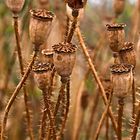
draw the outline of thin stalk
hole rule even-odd
[[[70,21],[68,17],[67,15],[66,26],[64,37],[64,42],[68,41],[67,40],[67,39],[69,32],[69,25],[70,27],[69,23]]]
[[[58,140],[61,140],[63,135],[66,124],[66,122],[68,117],[70,102],[70,81],[68,81],[66,88],[66,108],[64,116],[64,119],[62,121],[62,125],[60,131],[59,137]]]
[[[17,48],[19,62],[21,74],[22,77],[24,74],[23,60],[21,50],[20,42],[20,38],[18,28],[18,16],[15,16],[13,17],[14,21],[14,27],[16,40]],[[32,127],[31,121],[31,117],[28,105],[28,97],[26,88],[26,84],[23,85],[24,99],[26,113],[27,127],[30,139],[31,140],[33,140],[34,139]]]
[[[99,136],[101,128],[105,119],[108,112],[109,107],[111,102],[112,96],[112,92],[109,98],[108,104],[106,106],[105,110],[102,115],[97,128],[95,132],[95,134],[93,140],[97,140]]]
[[[140,118],[140,101],[138,107],[138,113],[137,111],[136,117],[133,128],[132,133],[132,135],[131,140],[136,140],[137,132],[139,130],[137,130],[139,126]]]
[[[1,131],[1,139],[0,140],[4,140],[4,136],[6,124],[7,122],[9,112],[11,107],[14,102],[14,101],[16,98],[16,97],[26,81],[26,80],[28,77],[31,71],[32,67],[32,66],[34,63],[35,59],[37,55],[37,51],[34,51],[34,53],[32,57],[32,59],[25,72],[25,73],[17,86],[8,102],[8,103],[4,111],[4,114],[2,122]]]
[[[71,27],[67,40],[68,43],[70,43],[74,34],[76,28],[77,22],[77,18],[74,18],[73,22],[72,23]]]
[[[119,98],[118,101],[119,108],[118,111],[118,140],[122,140],[122,120],[123,114],[124,102],[124,98]]]
[[[95,68],[94,64],[93,64],[88,52],[83,39],[82,36],[82,35],[79,28],[77,28],[77,33],[78,39],[80,43],[80,45],[83,51],[86,58],[91,69],[94,77],[98,85],[101,92],[102,97],[105,105],[107,105],[108,101],[106,96],[104,88],[98,75]],[[118,135],[117,132],[118,134],[117,129],[117,124],[113,115],[113,113],[110,107],[109,108],[108,112],[109,110],[109,115],[111,119],[113,126],[114,129],[117,135]]]
[[[109,117],[107,113],[106,118],[106,136],[105,134],[106,140],[109,140]]]
[[[92,109],[90,117],[88,123],[88,127],[86,131],[86,140],[89,140],[91,133],[93,123],[94,119],[95,112],[99,101],[99,95],[100,94],[96,93],[93,103],[94,103],[92,107]]]
[[[132,114],[132,118],[135,119],[135,108],[136,98],[136,94],[135,83],[135,79],[133,79],[132,88],[132,101],[133,107]]]
[[[45,108],[46,111],[50,122],[50,126],[49,130],[50,128],[50,133],[48,134],[50,134],[49,138],[55,140],[56,140],[56,135],[55,124],[55,120],[52,108],[50,99],[50,95],[48,94],[49,90],[48,92],[46,91],[50,89],[47,89],[45,92],[43,91],[44,100]]]

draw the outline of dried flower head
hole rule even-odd
[[[49,63],[43,63],[39,61],[36,61],[33,67],[34,77],[34,78],[36,82],[38,87],[42,90],[44,90],[48,85],[49,87],[50,81],[50,80],[53,68],[53,65]]]
[[[51,28],[51,24],[54,17],[54,14],[51,12],[44,9],[38,9],[36,10],[30,10],[31,15],[30,24],[29,31],[31,40],[33,44],[37,47],[38,47],[43,44],[46,40],[47,37],[49,33]]]
[[[74,67],[76,56],[76,51],[77,47],[71,43],[60,43],[58,44],[53,46],[53,48],[55,52],[53,57],[54,61],[54,65],[57,72],[60,76],[64,79],[70,76],[72,72],[73,67]]]
[[[120,51],[119,53],[121,61],[124,63],[129,64],[134,66],[135,69],[136,63],[136,55],[134,49],[134,44],[131,42],[125,42],[124,46]]]
[[[125,4],[125,0],[114,0],[114,11],[116,16],[119,16],[121,13],[122,15],[122,13],[124,10]]]
[[[6,4],[9,9],[14,13],[19,13],[22,9],[24,5],[25,1],[26,0],[6,0]]]
[[[123,24],[109,24],[105,25],[107,26],[107,32],[109,43],[109,45],[112,51],[117,52],[119,52],[123,47],[125,40],[125,34],[124,27],[127,25]]]
[[[133,75],[132,70],[133,66],[132,65],[124,64],[114,64],[116,65],[112,65],[110,69],[111,71],[111,79],[113,90],[114,95],[115,95],[120,98],[124,98],[132,89]]]
[[[73,20],[73,17],[78,17],[76,18],[81,19],[83,17],[84,9],[84,8],[86,4],[87,0],[68,0],[66,5],[66,9],[68,17],[72,20]],[[76,13],[78,14],[75,14]]]

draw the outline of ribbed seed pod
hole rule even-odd
[[[43,90],[50,85],[50,81],[52,73],[52,72],[54,65],[53,65],[50,63],[44,63],[37,61],[36,61],[33,67],[34,77],[35,80],[37,84],[38,88],[41,88],[39,89]]]
[[[66,6],[66,11],[68,16],[72,21],[73,19],[73,10],[78,10],[79,11],[78,16],[77,18],[80,19],[83,17],[84,9],[84,8],[86,4],[87,0],[82,1],[84,0],[68,0]]]
[[[134,49],[134,44],[131,42],[125,42],[124,46],[120,51],[119,53],[122,64],[123,63],[129,64],[134,66],[135,69],[136,63],[136,55]]]
[[[15,14],[20,12],[22,9],[24,5],[25,1],[26,0],[6,0],[6,4],[9,9],[14,13],[15,13]]]
[[[116,65],[112,65],[110,69],[111,69],[111,79],[113,90],[113,94],[117,96],[119,98],[123,98],[127,96],[131,91],[132,89],[133,75],[132,70],[133,66],[132,65],[124,64],[114,64]]]
[[[46,49],[42,50],[42,52],[43,56],[44,55],[46,63],[47,62],[53,64],[53,57],[54,51],[50,49]]]
[[[43,44],[46,40],[46,39],[49,34],[51,26],[52,21],[54,17],[54,14],[51,12],[44,9],[39,9],[35,10],[30,10],[31,15],[30,24],[29,31],[31,40],[34,45],[38,47]]]
[[[127,25],[123,24],[108,24],[106,25],[107,27],[107,33],[109,44],[110,47],[113,52],[119,52],[123,47],[125,40],[125,34],[124,27]]]
[[[125,6],[125,0],[114,0],[114,11],[116,16],[118,16],[123,13]]]
[[[60,43],[51,47],[53,48],[55,53],[54,53],[53,57],[54,63],[55,68],[58,74],[61,76],[62,80],[66,81],[64,80],[67,79],[71,74],[75,63],[76,57],[76,51],[77,47],[71,43]]]

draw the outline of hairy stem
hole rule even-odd
[[[67,40],[67,39],[69,32],[69,25],[70,27],[69,23],[70,21],[68,17],[67,15],[66,26],[64,37],[64,42],[68,41]]]
[[[91,69],[94,77],[98,85],[101,92],[100,92],[102,97],[105,104],[106,106],[108,102],[108,101],[106,96],[104,88],[98,75],[95,68],[94,64],[93,64],[88,52],[83,39],[82,36],[82,35],[79,28],[77,28],[77,33],[78,39],[80,43],[80,45],[83,51],[86,58]],[[109,110],[109,115],[111,119],[114,129],[117,135],[118,135],[117,132],[117,124],[113,115],[113,113],[110,107],[109,108],[108,112]]]
[[[119,98],[118,101],[119,108],[118,111],[118,140],[122,140],[122,122],[123,112],[124,102],[124,98]]]
[[[17,48],[19,62],[21,74],[22,77],[24,75],[24,71],[23,62],[20,43],[20,38],[18,28],[18,16],[14,16],[16,17],[13,17],[14,21],[14,27],[16,40]],[[33,140],[34,139],[32,127],[31,121],[31,117],[28,105],[28,97],[26,88],[26,84],[24,84],[23,87],[24,97],[25,109],[26,113],[27,127],[30,139],[31,140]]]
[[[12,95],[9,101],[8,102],[8,103],[4,111],[4,114],[2,122],[1,131],[1,140],[5,139],[4,138],[4,134],[7,121],[9,112],[11,107],[14,102],[14,101],[16,98],[16,97],[23,86],[25,82],[28,77],[28,75],[29,75],[32,68],[32,66],[34,63],[35,59],[37,55],[37,51],[34,52],[34,53],[31,61],[25,72],[25,73],[17,86]]]
[[[132,101],[133,107],[132,114],[132,118],[135,119],[135,108],[136,98],[136,94],[135,83],[135,79],[133,79],[132,88]]]

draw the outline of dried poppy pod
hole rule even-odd
[[[44,9],[38,9],[36,10],[30,10],[31,15],[30,24],[29,31],[31,40],[33,44],[37,47],[38,47],[43,44],[46,40],[46,39],[49,34],[51,28],[51,24],[54,17],[54,14],[51,12]]]
[[[125,40],[125,34],[124,27],[127,25],[123,24],[109,24],[105,25],[107,26],[107,32],[109,44],[110,47],[113,52],[119,52],[122,48],[124,44]]]
[[[129,64],[134,66],[135,69],[136,63],[136,55],[134,49],[134,44],[131,42],[125,42],[124,46],[120,51],[119,53],[122,64],[123,63]]]
[[[114,0],[114,11],[116,16],[118,16],[123,13],[125,6],[125,0]]]
[[[45,60],[46,62],[54,64],[53,63],[53,57],[54,51],[50,49],[43,49],[42,52],[43,56],[44,54]]]
[[[52,73],[53,68],[54,66],[52,64],[48,63],[44,63],[37,61],[36,61],[33,67],[34,77],[34,78],[36,82],[38,87],[42,90],[46,89],[46,86],[47,88],[50,84],[50,81]]]
[[[26,0],[6,0],[6,4],[9,9],[15,14],[19,13],[22,9],[24,5],[25,1]]]
[[[75,63],[76,55],[76,51],[77,47],[71,43],[60,43],[58,44],[53,46],[52,48],[53,48],[55,52],[53,56],[54,61],[54,65],[57,72],[61,77],[62,78],[62,82],[66,82],[69,77],[71,74]]]
[[[112,65],[110,69],[111,69],[111,79],[113,90],[113,94],[115,95],[119,98],[124,98],[126,96],[130,93],[132,89],[133,75],[132,70],[133,66],[132,65],[124,64],[114,64],[116,65]]]
[[[66,5],[66,9],[67,15],[72,21],[74,16],[75,18],[76,13],[75,15],[76,12],[72,12],[77,10],[78,11],[78,15],[76,16],[79,20],[80,19],[83,17],[84,9],[84,8],[86,4],[87,0],[82,1],[84,0],[68,0]]]

